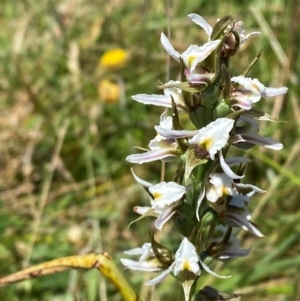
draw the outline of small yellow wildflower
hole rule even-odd
[[[99,67],[102,69],[116,70],[120,69],[124,67],[128,59],[129,55],[128,51],[127,51],[123,49],[111,49],[113,50],[106,51],[100,58],[99,63]]]
[[[109,103],[117,103],[120,98],[120,89],[119,85],[107,79],[102,79],[98,84],[98,92],[100,96],[101,100],[101,101]]]

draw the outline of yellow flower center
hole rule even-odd
[[[182,270],[186,270],[190,271],[191,270],[191,266],[189,261],[187,260],[185,260],[182,266]]]
[[[201,147],[202,146],[207,150],[209,150],[211,147],[213,143],[213,139],[209,138],[205,138],[201,143]]]
[[[223,195],[230,195],[230,191],[228,187],[224,186],[222,188]]]
[[[190,55],[188,58],[187,63],[189,68],[191,68],[191,66],[193,62],[196,58],[196,56],[194,55]]]
[[[158,192],[154,192],[153,195],[155,201],[158,201],[160,198],[161,200],[162,194],[163,193],[156,191]]]

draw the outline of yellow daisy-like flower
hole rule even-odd
[[[123,49],[111,49],[113,50],[106,51],[100,58],[99,63],[99,67],[105,69],[116,70],[120,69],[124,67],[128,59],[129,55],[128,51],[127,51]]]
[[[117,103],[120,97],[120,88],[118,84],[111,81],[107,79],[103,79],[98,83],[98,87],[97,87],[100,98],[103,102],[110,103]]]

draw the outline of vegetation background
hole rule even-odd
[[[141,105],[131,100],[131,95],[139,93],[161,93],[155,88],[159,83],[178,76],[179,66],[172,60],[169,66],[167,56],[159,41],[161,30],[166,33],[169,25],[173,45],[180,51],[192,44],[201,44],[207,41],[206,33],[186,17],[190,13],[198,13],[212,24],[220,17],[230,14],[237,20],[243,20],[247,32],[259,29],[264,35],[247,43],[232,62],[233,74],[238,75],[262,48],[264,53],[249,75],[257,78],[267,86],[289,86],[289,93],[283,97],[261,100],[256,107],[285,122],[261,124],[262,132],[284,143],[284,150],[276,152],[257,147],[246,154],[253,160],[247,171],[248,179],[269,192],[252,200],[253,217],[266,237],[261,239],[242,233],[244,247],[254,246],[249,256],[224,265],[213,266],[214,271],[234,275],[228,280],[216,280],[209,276],[203,276],[203,285],[210,284],[223,291],[247,293],[241,300],[288,301],[300,300],[300,210],[300,164],[298,158],[300,154],[299,131],[300,127],[299,82],[300,71],[299,52],[300,43],[299,26],[300,6],[298,0],[228,0],[224,1],[152,0],[1,0],[0,7],[0,153],[0,276],[5,276],[28,266],[64,256],[104,251],[109,252],[122,269],[119,259],[123,251],[138,246],[147,241],[150,219],[128,226],[136,216],[132,211],[132,206],[147,202],[147,198],[130,173],[130,165],[125,160],[137,145],[146,147],[155,134],[153,127],[158,122],[162,109]],[[53,300],[57,301],[74,300],[74,294],[80,300],[122,300],[114,289],[96,270],[64,272],[0,288],[0,300]],[[141,286],[151,275],[124,271],[127,277],[145,300],[179,300],[180,288],[171,276],[155,288]],[[134,167],[137,174],[148,181],[157,181],[162,166],[158,163]],[[102,55],[110,49],[124,49],[127,60],[117,63]],[[165,242],[172,239],[172,225],[168,225],[163,233],[155,237]]]

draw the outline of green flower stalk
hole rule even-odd
[[[181,69],[181,81],[170,81],[160,86],[163,91],[161,95],[138,94],[131,97],[136,101],[146,105],[155,105],[171,109],[172,116],[162,113],[159,124],[154,127],[158,135],[149,142],[149,150],[143,153],[129,155],[126,160],[132,163],[143,164],[159,160],[178,164],[176,174],[169,181],[153,184],[141,179],[132,171],[134,179],[143,187],[150,197],[150,207],[135,207],[134,211],[142,216],[135,221],[150,217],[155,217],[154,227],[159,231],[163,231],[165,224],[173,221],[175,228],[174,233],[181,237],[181,244],[172,248],[177,250],[174,254],[160,243],[156,242],[152,233],[151,242],[147,242],[141,247],[126,251],[126,255],[139,256],[137,260],[121,259],[124,266],[130,269],[161,273],[156,277],[145,284],[156,285],[171,273],[182,284],[186,301],[191,300],[195,282],[206,272],[220,278],[231,277],[215,274],[207,264],[214,260],[225,261],[249,255],[250,249],[241,249],[239,240],[235,233],[242,228],[259,237],[263,237],[262,232],[250,221],[251,217],[248,207],[252,195],[266,192],[250,183],[243,183],[245,167],[250,161],[243,157],[229,157],[231,148],[235,147],[244,150],[259,145],[279,151],[283,146],[273,139],[259,134],[258,120],[262,119],[272,121],[268,115],[253,108],[262,97],[271,97],[287,93],[287,87],[273,88],[265,87],[260,81],[245,76],[257,59],[252,62],[243,75],[232,76],[230,69],[230,58],[239,53],[239,47],[248,39],[261,33],[255,32],[246,35],[241,21],[237,22],[230,16],[223,17],[212,27],[200,16],[193,14],[187,16],[195,23],[204,29],[208,36],[208,42],[201,46],[192,45],[180,55],[165,35],[161,33],[161,43],[172,58],[178,62]],[[195,293],[194,300],[209,300],[210,294],[223,295],[215,289],[207,287]],[[186,130],[181,127],[180,114],[188,114],[195,130]]]

